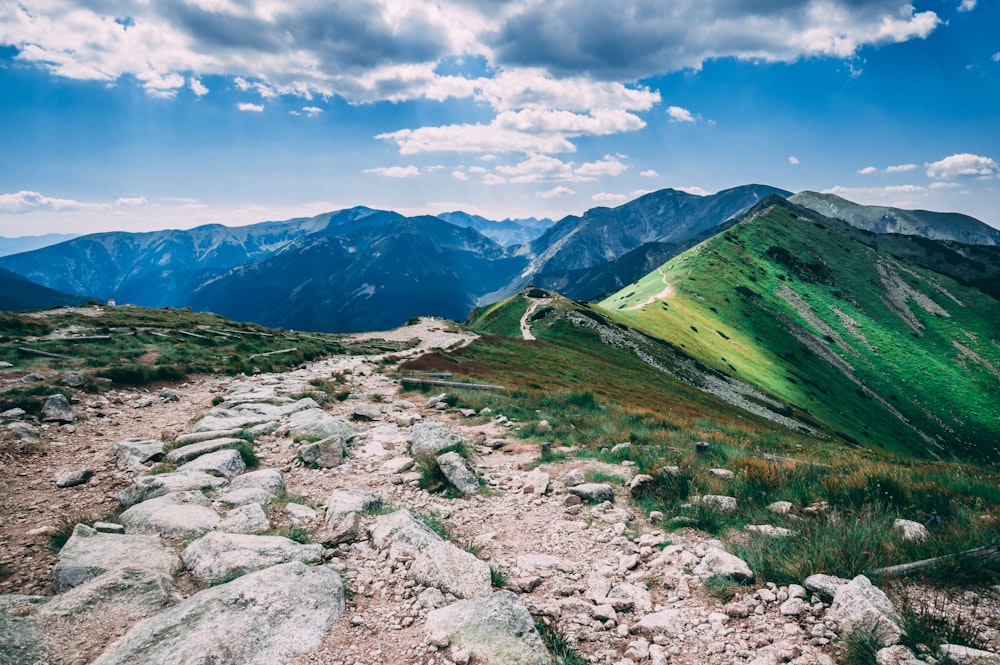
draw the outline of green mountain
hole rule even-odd
[[[858,445],[878,447],[925,457],[1000,461],[1000,413],[995,396],[1000,393],[1000,302],[983,291],[907,259],[902,251],[888,251],[873,240],[811,210],[772,198],[737,225],[677,257],[637,282],[599,303],[622,323],[669,341],[706,366],[754,386],[769,398],[788,405],[820,434]],[[950,256],[952,274],[973,270],[960,252]],[[931,251],[919,257],[926,264]],[[917,246],[902,244],[910,253]]]
[[[85,301],[86,297],[62,292],[48,288],[25,279],[9,271],[0,268],[0,311],[21,311],[47,309],[55,306],[72,305],[77,305]]]

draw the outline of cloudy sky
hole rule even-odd
[[[965,212],[1000,228],[1000,2],[994,0],[747,0],[118,0],[0,0],[0,236],[187,227],[213,222],[237,225],[362,205],[411,213],[434,213],[460,209],[494,218],[577,214],[597,205],[616,205],[649,191],[670,187],[701,194],[752,182],[832,192],[862,203]]]

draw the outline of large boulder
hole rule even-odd
[[[693,572],[699,576],[705,578],[717,575],[740,581],[753,582],[754,574],[747,563],[738,557],[716,547],[707,547],[705,555]]]
[[[129,533],[152,534],[160,534],[182,538],[201,535],[218,527],[221,520],[220,516],[210,507],[211,503],[200,491],[186,491],[167,494],[135,505],[121,513],[119,520]]]
[[[231,481],[228,488],[230,491],[246,489],[261,489],[276,495],[280,495],[286,492],[286,487],[282,473],[276,469],[268,468],[246,473],[235,478]]]
[[[473,555],[458,548],[450,543],[442,542],[432,542],[425,547],[413,562],[408,572],[415,581],[426,586],[435,587],[446,593],[450,593],[459,598],[466,599],[487,595],[491,592],[491,571],[487,564]]]
[[[579,497],[584,501],[589,503],[614,502],[614,494],[613,489],[610,485],[601,483],[582,483],[568,488],[568,492]]]
[[[848,583],[838,588],[831,605],[826,614],[826,620],[838,622],[842,636],[856,629],[870,630],[882,646],[888,646],[899,643],[903,632],[899,624],[899,619],[890,600],[883,591],[873,585],[867,577],[862,575],[856,577]]]
[[[169,575],[180,569],[181,562],[176,553],[155,536],[103,534],[86,525],[78,524],[71,537],[59,552],[53,571],[53,585],[57,593],[82,584],[108,571],[139,566],[145,569]]]
[[[64,395],[58,393],[49,396],[44,403],[42,409],[42,420],[47,421],[66,423],[71,423],[76,419],[68,398]]]
[[[333,468],[343,463],[346,450],[346,444],[344,438],[338,435],[333,435],[316,442],[302,444],[298,449],[298,458],[307,466],[317,468]]]
[[[120,502],[124,506],[128,506],[171,493],[198,490],[214,489],[227,484],[225,479],[216,477],[204,472],[196,471],[189,472],[178,472],[140,476],[133,479],[132,487],[119,493],[118,497]]]
[[[326,502],[325,520],[330,527],[336,527],[349,513],[363,513],[381,505],[382,500],[374,494],[357,490],[342,488],[331,493]]]
[[[114,568],[78,586],[56,596],[38,611],[39,616],[65,617],[85,614],[96,608],[113,609],[118,616],[136,619],[146,617],[180,601],[182,597],[176,588],[171,577],[163,572],[138,567],[143,562],[135,562],[135,567]]]
[[[261,534],[267,532],[271,527],[269,517],[260,503],[252,502],[240,506],[225,513],[215,529],[219,531],[236,534]]]
[[[228,437],[216,439],[189,444],[173,449],[164,456],[165,461],[171,463],[187,462],[206,454],[229,448],[236,444],[245,443],[243,439]]]
[[[299,561],[310,564],[322,563],[323,547],[317,544],[303,545],[284,537],[274,536],[246,535],[217,532],[211,532],[193,542],[181,552],[181,560],[193,576],[208,585],[214,585],[257,570],[292,561]]]
[[[333,416],[319,408],[311,408],[294,413],[288,417],[288,434],[294,438],[305,438],[319,440],[332,436],[339,436],[346,440],[352,438],[358,432],[358,428],[342,417]]]
[[[478,493],[480,486],[479,479],[469,462],[455,451],[452,451],[436,457],[436,461],[441,472],[450,484],[462,494],[471,495]]]
[[[442,424],[433,422],[419,424],[413,427],[408,438],[410,456],[427,455],[435,455],[445,448],[452,446],[469,444],[466,438],[454,432]]]
[[[30,612],[47,599],[39,596],[8,596],[0,595],[0,661],[6,665],[35,665],[48,662],[48,642],[37,618]]]
[[[177,469],[178,472],[189,472],[194,471],[210,473],[214,475],[219,475],[229,478],[243,473],[247,468],[242,456],[236,449],[223,449],[203,455],[184,464]]]
[[[509,591],[499,592],[468,600],[463,600],[428,613],[426,627],[428,634],[443,632],[449,636],[451,645],[468,651],[475,661],[487,665],[550,665],[553,661],[536,629],[531,615],[517,596]]]
[[[203,590],[171,608],[139,623],[105,650],[91,665],[204,665],[268,665],[290,661],[296,654],[309,652],[317,647],[344,610],[344,590],[339,573],[326,566],[311,567],[299,562],[290,562],[248,574],[231,582]]]
[[[386,549],[396,542],[400,542],[419,549],[423,549],[432,543],[443,541],[440,536],[414,517],[408,510],[402,509],[389,514],[377,517],[371,532],[372,544],[379,549]]]
[[[147,463],[161,460],[165,452],[165,443],[159,440],[144,438],[130,438],[117,443],[114,448],[117,467],[126,469],[141,467]]]

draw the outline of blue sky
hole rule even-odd
[[[493,218],[578,214],[595,205],[617,205],[648,191],[671,187],[702,194],[752,182],[835,193],[861,203],[964,212],[1000,228],[1000,3],[996,0],[933,0],[912,5],[894,0],[632,0],[613,2],[590,0],[163,0],[147,4],[114,0],[21,0],[0,5],[0,236],[190,227],[205,223],[244,224],[364,205],[412,214],[464,210]]]

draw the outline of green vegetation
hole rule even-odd
[[[26,388],[15,388],[0,393],[0,412],[16,408],[22,408],[27,414],[40,417],[45,398],[53,394],[62,394],[68,398],[72,395],[68,389],[42,384]]]
[[[547,624],[545,619],[535,618],[535,626],[542,640],[548,648],[551,654],[554,656],[556,665],[585,665],[586,661],[574,651],[566,640],[556,631],[554,627]]]
[[[495,566],[491,565],[490,570],[491,584],[493,588],[501,589],[506,586],[508,579],[507,573]]]
[[[864,627],[857,627],[843,637],[840,647],[840,654],[841,658],[839,662],[843,665],[877,665],[877,652],[881,649],[882,645],[872,630]]]
[[[431,530],[445,540],[450,540],[452,536],[450,530],[449,524],[436,513],[432,511],[417,511],[413,513],[413,517],[421,522]]]

